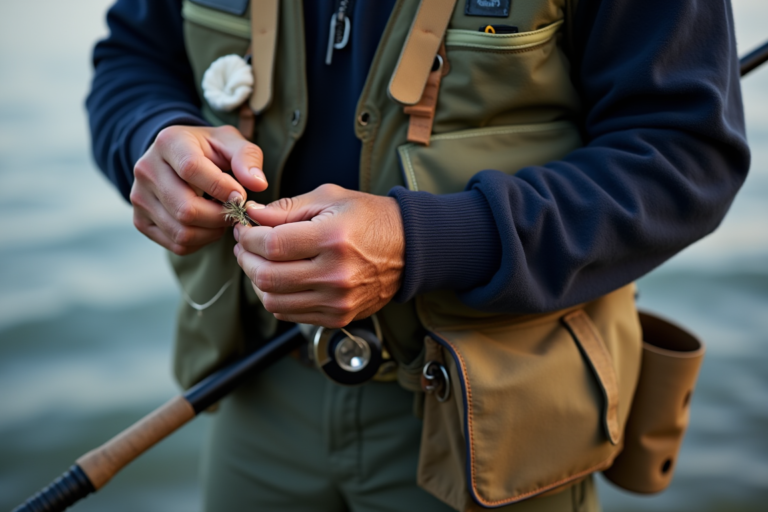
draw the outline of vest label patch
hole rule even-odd
[[[510,10],[511,0],[466,0],[465,14],[469,16],[500,17],[508,17]]]

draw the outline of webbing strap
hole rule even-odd
[[[568,328],[586,356],[598,380],[606,402],[605,407],[604,424],[608,438],[612,444],[616,445],[620,440],[621,433],[619,424],[618,409],[619,392],[617,378],[610,354],[591,320],[583,310],[577,310],[563,317],[562,321]]]
[[[404,105],[416,105],[422,97],[435,56],[438,51],[457,0],[422,0],[408,35],[397,65],[389,85],[389,94],[392,99]]]
[[[441,44],[438,54],[441,59],[441,65],[436,69],[429,73],[427,82],[420,100],[416,105],[409,106],[405,106],[403,110],[405,114],[410,116],[407,137],[408,141],[422,144],[428,147],[430,139],[437,103],[439,88],[442,76],[446,74],[448,69],[448,64],[445,49],[445,45]]]
[[[279,0],[251,0],[251,32],[252,66],[254,78],[253,92],[249,104],[254,113],[259,114],[268,106],[272,98],[273,74],[277,39]]]

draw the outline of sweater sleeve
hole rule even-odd
[[[184,46],[180,0],[118,0],[106,15],[110,34],[96,45],[93,55],[94,74],[91,91],[86,101],[91,133],[93,155],[99,167],[127,200],[133,181],[133,167],[152,142],[159,131],[172,124],[207,125],[200,115],[198,99]]]
[[[421,292],[444,289],[456,290],[465,304],[484,311],[523,313],[551,311],[596,298],[637,279],[718,226],[747,174],[750,153],[746,144],[733,21],[729,0],[631,1],[581,0],[575,20],[574,79],[584,104],[584,146],[559,161],[523,169],[511,176],[492,169],[475,174],[463,193],[439,196],[393,188],[390,194],[397,199],[403,212],[406,240],[405,281],[396,299],[406,300]]]

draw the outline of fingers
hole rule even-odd
[[[154,194],[165,212],[179,223],[187,226],[207,228],[220,228],[230,226],[229,222],[225,220],[222,214],[222,206],[215,202],[200,197],[196,191],[187,184],[164,162],[159,161],[154,164],[158,167],[156,175],[152,181],[147,180],[147,186]],[[141,176],[143,172],[143,166],[140,162],[136,167],[135,172],[138,180],[145,179]],[[131,200],[136,206],[136,201]]]
[[[239,182],[250,190],[258,192],[267,189],[267,182],[262,170],[263,164],[263,154],[259,147],[243,138],[237,130],[225,130],[217,133],[218,135],[210,140],[212,146],[230,162],[232,171]]]
[[[242,245],[237,244],[234,249],[235,254],[242,269],[257,288],[264,292],[286,294],[312,290],[321,283],[316,276],[317,272],[316,264],[310,260],[279,262],[272,262],[256,254],[243,250]]]
[[[306,222],[297,222],[270,227],[264,226],[248,227],[239,225],[235,227],[235,238],[246,250],[271,261],[291,261],[308,259],[318,256],[324,243],[325,238],[322,227],[318,223]]]
[[[154,142],[160,157],[169,165],[182,180],[192,186],[200,189],[222,202],[226,201],[236,195],[242,198],[246,197],[245,189],[230,175],[222,171],[220,166],[224,166],[221,155],[216,151],[235,143],[234,138],[230,133],[228,143],[219,142],[214,150],[212,143],[216,139],[215,132],[198,130],[193,132],[189,127],[173,126],[161,131]]]
[[[213,229],[186,227],[168,218],[161,220],[161,225],[156,224],[146,211],[138,207],[134,207],[134,225],[141,233],[168,250],[180,255],[186,255],[195,252],[204,246],[219,239],[225,232],[225,228]]]
[[[309,193],[290,198],[282,198],[259,209],[255,207],[248,206],[248,214],[261,225],[272,226],[311,219],[322,213],[330,206],[336,204],[344,198],[348,191],[339,186],[326,184],[321,186]]]

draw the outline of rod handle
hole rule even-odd
[[[185,424],[196,415],[190,403],[181,396],[176,396],[101,446],[89,452],[77,459],[76,463],[85,473],[96,490],[102,487],[125,466],[150,448]]]
[[[21,505],[15,508],[12,512],[62,512],[75,503],[95,491],[94,487],[88,477],[78,465],[73,465],[70,469],[42,490],[37,493]]]

